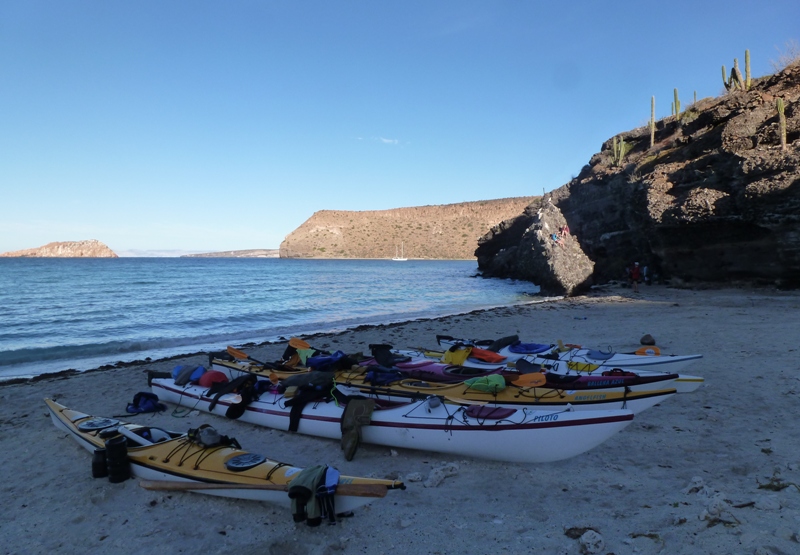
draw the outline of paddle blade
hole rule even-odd
[[[310,344],[303,340],[295,337],[294,337],[289,340],[290,346],[296,349],[309,349],[311,348]]]
[[[545,375],[539,372],[534,372],[521,375],[521,376],[511,382],[514,385],[521,387],[541,387],[546,383],[547,379]]]
[[[238,350],[231,346],[227,346],[227,352],[235,358],[236,358],[240,360],[248,360],[248,355],[242,351]]]

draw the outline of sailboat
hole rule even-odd
[[[401,247],[400,254],[398,257],[397,247],[396,245],[396,250],[395,257],[392,258],[393,261],[407,261],[408,259],[404,257],[403,247],[403,243],[401,243]]]

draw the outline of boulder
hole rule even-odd
[[[564,295],[570,296],[584,292],[591,284],[591,278],[594,264],[583,252],[575,236],[570,232],[565,219],[560,210],[548,198],[528,206],[523,217],[502,223],[497,230],[517,228],[527,224],[518,243],[496,253],[487,254],[481,251],[482,242],[476,252],[484,277],[508,277],[531,281],[540,286],[542,294],[550,296]],[[481,260],[485,261],[481,267]]]

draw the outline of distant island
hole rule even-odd
[[[52,242],[40,247],[10,252],[0,253],[0,257],[35,258],[33,257],[50,258],[118,258],[118,255],[111,250],[106,244],[94,239],[89,240],[57,242]]]
[[[217,258],[279,258],[279,249],[251,249],[249,250],[223,251],[219,252],[181,255],[181,257],[194,257]]]

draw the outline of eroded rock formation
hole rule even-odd
[[[718,98],[702,99],[680,114],[656,122],[655,143],[651,148],[649,125],[616,136],[618,146],[622,140],[632,149],[620,159],[614,152],[614,138],[608,140],[574,180],[553,191],[551,200],[561,211],[584,253],[594,262],[593,280],[598,283],[621,277],[625,267],[637,259],[661,276],[685,281],[766,283],[786,287],[800,287],[800,67],[798,63],[774,75],[755,80],[749,91],[732,91]],[[480,239],[476,254],[481,269],[488,275],[511,276],[524,262],[508,263],[508,249],[524,244],[533,213],[529,210],[497,227]],[[782,149],[776,98],[784,100],[787,149]],[[530,279],[538,284],[548,278],[534,274]],[[526,250],[517,248],[517,256],[527,256]]]
[[[572,234],[560,210],[548,198],[527,206],[524,216],[515,220],[515,225],[524,225],[518,244],[510,245],[495,255],[491,267],[485,269],[483,273],[485,277],[501,276],[532,281],[539,285],[544,295],[572,295],[582,292],[590,286],[594,264],[582,251],[576,239]]]

